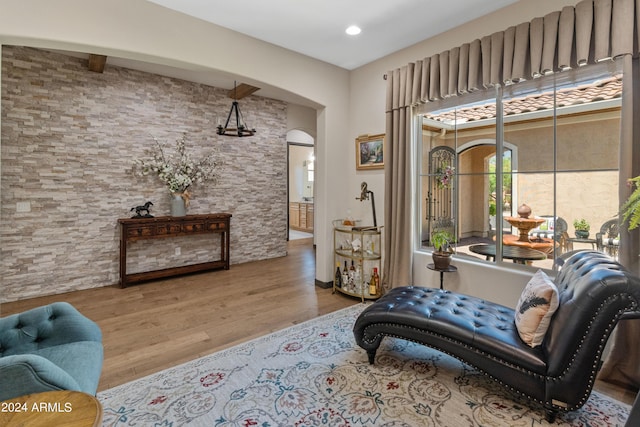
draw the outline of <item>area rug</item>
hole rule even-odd
[[[237,427],[386,426],[390,427],[445,426],[547,426],[542,408],[519,398],[479,372],[455,359],[424,346],[397,339],[384,338],[374,366],[368,364],[366,352],[355,344],[352,332],[353,323],[365,305],[359,304],[117,387],[97,394],[104,408],[103,426],[178,426]],[[595,392],[581,410],[559,415],[553,426],[623,426],[630,410],[629,406]]]

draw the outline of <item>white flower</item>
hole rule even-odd
[[[175,193],[183,193],[194,184],[208,182],[216,182],[218,178],[217,170],[221,163],[215,157],[216,153],[212,152],[197,162],[193,161],[186,151],[186,145],[185,143],[186,135],[184,135],[176,141],[176,148],[175,152],[167,154],[164,148],[155,137],[154,139],[157,151],[148,150],[149,159],[134,159],[134,173],[139,176],[146,176],[151,173],[156,174],[161,181],[167,186],[170,192]]]

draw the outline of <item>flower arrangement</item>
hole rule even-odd
[[[134,159],[134,172],[139,176],[146,176],[154,173],[168,188],[171,193],[178,194],[184,194],[192,185],[207,182],[216,182],[218,178],[218,169],[221,164],[216,158],[217,153],[213,152],[196,161],[186,152],[186,133],[176,140],[176,152],[168,153],[161,143],[154,136],[155,150],[147,150],[148,159]]]
[[[442,166],[438,168],[436,174],[436,178],[437,184],[439,188],[451,188],[453,182],[455,170],[454,166],[448,165],[443,164]]]

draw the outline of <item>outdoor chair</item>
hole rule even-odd
[[[531,238],[544,238],[553,239],[558,245],[559,254],[566,252],[570,247],[567,222],[561,217],[556,217],[549,215],[543,215],[537,218],[542,218],[547,220],[537,228],[530,231],[528,236]]]
[[[619,231],[620,233],[619,219],[615,218],[607,221],[601,226],[600,231],[596,235],[596,240],[597,250],[606,253],[616,259],[617,258],[620,241]]]

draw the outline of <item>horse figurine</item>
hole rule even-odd
[[[154,205],[151,201],[147,201],[144,205],[134,207],[129,211],[135,211],[136,215],[135,215],[131,218],[150,218],[154,217],[149,212],[150,207]],[[143,216],[142,212],[146,212]]]

